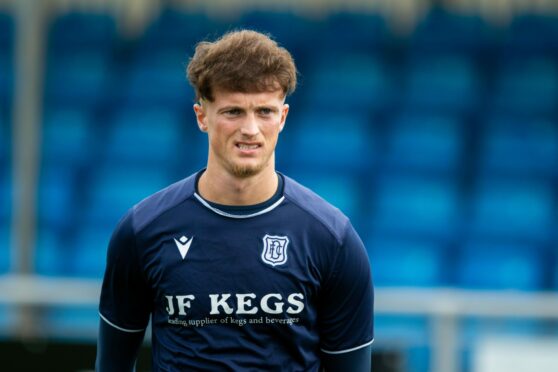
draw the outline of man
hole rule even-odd
[[[188,66],[188,77],[196,92],[197,100],[194,109],[199,129],[208,134],[209,152],[205,169],[143,200],[127,213],[116,228],[110,243],[100,305],[101,320],[96,369],[103,371],[132,371],[150,316],[152,324],[153,370],[164,371],[204,370],[209,371],[320,371],[370,371],[372,334],[373,292],[369,264],[362,242],[345,216],[309,190],[275,170],[274,150],[290,109],[284,100],[296,87],[296,69],[290,54],[265,35],[252,31],[243,30],[226,34],[215,42],[200,42]]]

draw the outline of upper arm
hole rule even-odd
[[[373,339],[373,290],[370,264],[363,244],[351,225],[348,224],[342,244],[333,263],[333,269],[324,284],[323,292],[320,299],[319,315],[320,339],[320,347],[323,353],[333,355],[338,355],[351,352],[369,346]]]
[[[110,241],[107,254],[107,263],[102,287],[100,303],[100,313],[105,322],[117,329],[125,331],[139,332],[144,330],[148,324],[152,302],[149,289],[139,261],[132,221],[131,211],[124,217],[115,230]]]

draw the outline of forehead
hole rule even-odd
[[[278,90],[266,92],[252,92],[248,93],[242,92],[232,92],[224,90],[215,90],[213,95],[214,97],[212,104],[218,107],[225,106],[232,106],[249,107],[267,105],[282,105],[285,98],[282,90]]]

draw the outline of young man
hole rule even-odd
[[[368,259],[361,241],[345,215],[309,190],[275,170],[274,150],[290,109],[284,100],[296,87],[296,69],[290,54],[265,35],[245,30],[226,34],[217,41],[199,43],[188,67],[188,77],[196,92],[198,102],[193,106],[199,128],[208,135],[209,153],[205,169],[145,199],[131,209],[120,222],[111,239],[100,304],[101,319],[96,368],[102,371],[132,371],[150,316],[152,324],[153,369],[157,371],[203,370],[208,371],[342,371],[370,371],[371,345],[373,338],[373,290]]]

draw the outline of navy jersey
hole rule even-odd
[[[159,371],[192,370],[268,370],[317,371],[320,367],[320,353],[344,353],[369,345],[373,339],[373,292],[369,262],[362,242],[345,216],[318,196],[289,178],[283,176],[283,194],[274,203],[254,213],[241,215],[231,214],[206,201],[196,193],[196,174],[147,198],[132,208],[120,222],[111,239],[101,297],[100,314],[105,322],[125,332],[141,332],[146,328],[151,315],[152,328],[153,369]]]

